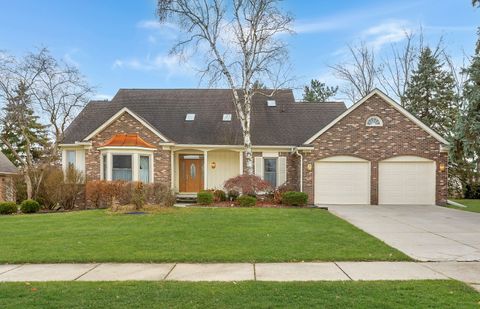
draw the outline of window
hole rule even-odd
[[[67,164],[67,168],[74,167],[76,166],[76,151],[74,150],[68,150],[66,153]]]
[[[112,158],[112,180],[119,180],[132,181],[132,156],[130,155],[113,155]]]
[[[103,175],[102,179],[105,180],[107,179],[107,155],[103,155],[102,158],[102,173]]]
[[[195,114],[193,113],[188,113],[187,115],[186,113],[186,117],[185,120],[188,121],[193,121],[195,118]]]
[[[232,114],[223,114],[223,121],[231,121],[232,117]]]
[[[274,187],[276,187],[277,173],[277,159],[275,158],[264,158],[264,180],[268,182]]]
[[[372,116],[368,118],[366,122],[366,126],[373,127],[378,127],[383,126],[383,122],[380,117],[376,116]]]
[[[276,101],[274,100],[267,100],[267,106],[270,107],[275,107],[276,105]]]
[[[148,156],[140,156],[139,169],[140,169],[139,174],[140,181],[144,183],[149,183],[150,181],[150,157]]]

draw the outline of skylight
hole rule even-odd
[[[232,117],[232,114],[228,113],[230,114],[223,114],[223,121],[231,121]]]
[[[270,107],[275,107],[276,105],[276,101],[274,100],[267,100],[267,106]]]
[[[193,121],[195,118],[195,114],[193,113],[188,113],[187,115],[186,113],[186,117],[185,120],[188,121]]]

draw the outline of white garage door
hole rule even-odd
[[[380,162],[379,165],[379,204],[408,204],[431,205],[435,205],[435,170],[436,166],[434,161],[416,157],[405,156],[407,157],[398,157]]]
[[[315,204],[370,204],[370,162],[353,157],[343,156],[336,156],[315,162],[315,183],[314,198]]]

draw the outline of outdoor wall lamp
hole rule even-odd
[[[312,165],[310,162],[307,166],[307,170],[310,171],[312,170]]]
[[[211,164],[211,168],[214,169],[216,168],[216,162],[212,162]]]
[[[440,163],[439,168],[440,172],[444,172],[446,168],[445,164],[444,163]]]

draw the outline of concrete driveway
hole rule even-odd
[[[329,209],[331,212],[413,258],[420,261],[480,261],[480,213],[475,213],[435,206],[407,206],[403,205],[393,206],[345,205],[330,205]]]

